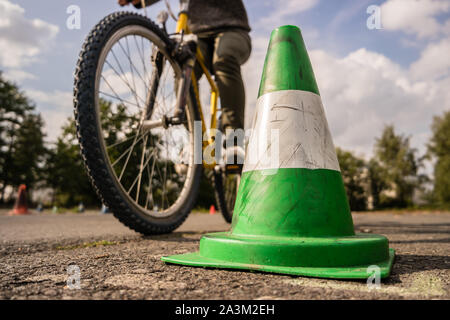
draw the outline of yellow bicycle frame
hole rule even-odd
[[[209,133],[207,130],[202,110],[197,79],[196,78],[194,72],[192,72],[192,83],[197,103],[202,124],[202,138],[206,132],[207,134],[207,141],[203,140],[203,152],[206,147],[215,142],[215,135],[217,128],[217,118],[219,91],[215,82],[211,74],[205,65],[204,58],[199,48],[197,48],[196,59],[206,77],[211,89],[210,109],[211,113],[210,124],[210,128]],[[188,14],[185,12],[181,12],[178,17],[176,28],[177,34],[182,32],[186,34],[190,33],[188,26]],[[208,164],[204,160],[202,165],[206,168],[213,168],[217,163]]]

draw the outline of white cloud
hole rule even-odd
[[[450,109],[450,76],[447,70],[446,77],[434,77],[442,71],[436,67],[429,75],[417,70],[426,70],[427,52],[435,50],[431,46],[423,51],[422,58],[409,68],[404,68],[383,55],[363,48],[356,50],[341,58],[322,50],[314,50],[309,52],[335,145],[368,157],[372,154],[375,138],[379,136],[384,125],[393,123],[398,133],[411,135],[412,145],[419,149],[422,154],[425,150],[425,144],[430,134],[430,127],[433,115],[440,114],[445,110]],[[247,128],[251,125],[254,112],[256,97],[267,47],[267,39],[255,37],[253,41],[254,50],[250,61],[243,67],[243,71],[247,92],[247,101],[246,122]],[[442,49],[443,44],[439,42],[435,45]],[[436,61],[438,67],[442,62]],[[416,77],[410,77],[415,73]]]
[[[437,15],[450,11],[450,1],[446,0],[387,0],[381,7],[381,17],[383,29],[397,31],[402,31],[408,34],[414,34],[419,38],[435,37],[438,34],[447,32],[450,28],[450,23],[448,20],[445,24],[441,24],[436,18]]]
[[[56,90],[52,92],[48,92],[37,90],[29,89],[25,91],[26,95],[37,105],[39,111],[44,119],[45,125],[46,141],[56,141],[56,138],[61,134],[61,126],[66,123],[67,118],[73,115],[73,97],[72,92],[68,92]]]
[[[17,68],[25,66],[36,60],[37,55],[50,45],[56,36],[60,28],[56,26],[39,19],[27,19],[24,14],[25,10],[18,5],[14,4],[7,0],[0,0],[0,66],[5,67]]]
[[[265,57],[269,42],[269,38],[267,37],[252,35],[252,51],[251,56],[246,64],[242,68],[242,75],[244,80],[246,95],[246,102],[245,127],[250,128],[253,118],[253,113],[259,88],[260,81],[262,73],[264,62]]]
[[[37,78],[36,76],[30,73],[17,69],[10,69],[5,72],[4,73],[5,78],[15,82],[21,82],[25,80],[32,80]]]
[[[286,18],[313,8],[318,4],[319,0],[304,0],[300,1],[296,0],[279,0],[269,3],[275,7],[275,10],[269,11],[269,15],[258,20],[255,25],[256,29],[273,29],[279,26],[280,22],[284,20],[283,24],[286,24]]]
[[[420,59],[411,65],[411,74],[413,78],[418,79],[430,80],[434,80],[438,79],[442,77],[446,77],[450,76],[450,36],[449,38],[445,38],[438,42],[430,43],[421,54]]]
[[[443,30],[445,34],[446,34],[450,35],[450,19],[448,19],[444,24]]]
[[[390,123],[395,125],[397,131],[412,136],[412,144],[424,153],[426,137],[428,137],[432,116],[450,107],[450,97],[445,91],[442,83],[418,79],[412,80],[410,76],[410,70],[401,67],[383,55],[363,49],[359,49],[340,59],[320,50],[310,52],[312,62],[330,126],[336,145],[365,154],[367,156],[371,154],[375,137],[379,136],[384,125]]]
[[[447,54],[450,50],[450,20],[438,20],[439,15],[450,11],[450,1],[434,0],[388,0],[382,6],[382,21],[384,29],[388,31],[400,31],[418,36],[412,44],[421,52],[420,58],[408,67],[404,67],[382,54],[362,48],[350,52],[343,57],[338,57],[333,53],[322,50],[314,50],[309,52],[335,145],[355,152],[368,158],[372,155],[375,138],[379,136],[384,125],[393,123],[397,132],[411,136],[411,144],[423,154],[430,135],[430,127],[433,116],[450,109],[450,61]],[[243,71],[247,92],[246,126],[251,126],[258,89],[269,37],[259,37],[260,31],[257,36],[253,35],[253,52],[249,62],[243,67]],[[264,18],[257,21],[257,25],[271,24],[270,28],[287,21],[279,16],[289,17],[288,6],[277,11],[274,19]],[[425,48],[419,46],[427,43]]]
[[[30,89],[26,90],[26,94],[33,100],[40,103],[47,105],[47,107],[66,108],[64,109],[71,108],[73,105],[72,97],[73,97],[71,92],[68,92],[56,90],[52,92],[48,92],[37,90]]]

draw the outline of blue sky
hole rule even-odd
[[[297,25],[302,29],[308,48],[313,49],[319,48],[331,52],[337,56],[344,56],[354,50],[363,47],[373,51],[382,53],[401,65],[405,67],[420,56],[420,47],[407,47],[402,45],[400,36],[396,33],[369,30],[366,26],[367,15],[366,8],[371,4],[380,4],[384,1],[366,0],[345,0],[341,1],[325,0],[319,1],[313,9],[286,16],[282,21],[271,23],[264,28],[260,28],[258,22],[261,18],[270,17],[270,13],[276,8],[276,3],[272,1],[246,0],[245,4],[247,9],[250,23],[253,28],[252,34],[268,38],[272,29],[283,24],[292,24]],[[24,85],[33,84],[33,88],[41,90],[65,90],[72,85],[72,75],[79,51],[85,37],[92,27],[106,15],[112,12],[121,10],[115,0],[89,1],[60,0],[56,1],[47,0],[39,1],[19,0],[9,2],[16,4],[25,9],[25,17],[30,20],[37,18],[59,27],[59,31],[54,41],[40,57],[40,61],[23,69],[35,75],[45,74],[45,77],[41,76],[38,81],[27,81]],[[81,10],[81,29],[70,30],[66,28],[66,21],[69,15],[65,12],[71,4],[77,4]],[[165,7],[161,1],[148,10],[149,16],[154,19],[158,12]],[[171,0],[172,7],[177,9],[177,1]],[[130,6],[126,10],[135,10]]]
[[[447,90],[450,84],[450,0],[441,0],[244,0],[252,29],[253,53],[242,69],[247,91],[246,124],[251,123],[264,58],[271,30],[279,25],[292,24],[300,26],[311,58],[335,144],[367,157],[371,154],[375,137],[379,135],[384,124],[394,123],[398,132],[411,136],[413,146],[424,152],[432,117],[450,109],[450,95]],[[71,97],[74,68],[83,40],[93,26],[105,15],[121,9],[114,0],[90,1],[61,0],[57,1],[0,0],[0,68],[8,79],[14,80],[33,99],[47,124],[48,140],[54,140],[64,119],[71,115]],[[75,3],[81,10],[81,30],[69,30],[66,26],[67,8]],[[369,5],[380,5],[382,29],[368,30],[366,23],[369,16],[366,11]],[[164,5],[159,2],[147,11],[153,20]],[[172,8],[178,8],[178,0],[171,0]]]

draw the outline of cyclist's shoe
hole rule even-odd
[[[226,136],[223,142],[223,157],[225,168],[226,173],[230,173],[241,174],[243,166],[245,157],[245,152],[242,146],[240,146],[237,140],[237,138],[232,132],[230,136]]]
[[[245,157],[245,152],[243,148],[239,146],[233,146],[226,148],[224,151],[224,156],[225,170],[228,175],[228,173],[235,174],[241,174]]]

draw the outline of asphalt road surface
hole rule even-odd
[[[122,226],[112,215],[95,212],[80,214],[69,213],[65,214],[37,213],[27,216],[7,216],[4,209],[0,214],[0,299],[450,299],[450,213],[359,213],[353,215],[356,231],[383,234],[389,238],[391,247],[396,250],[396,258],[391,276],[382,282],[379,289],[367,287],[366,281],[350,281],[319,279],[262,273],[186,267],[165,264],[159,260],[161,256],[197,251],[200,236],[207,232],[228,230],[229,226],[224,221],[219,213],[213,215],[193,213],[177,231],[169,235],[144,237]],[[73,264],[78,266],[80,274],[80,289],[71,289],[67,281],[74,270]]]

